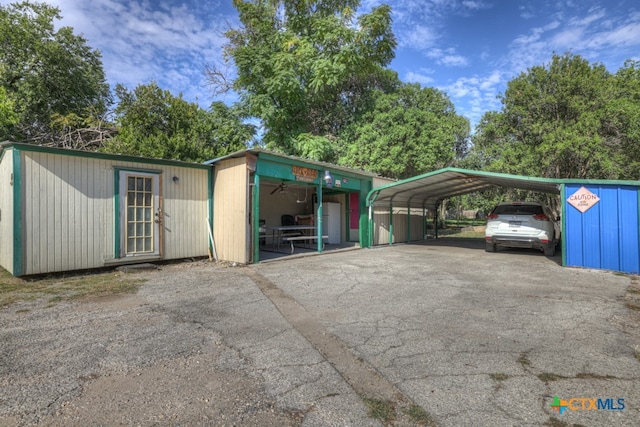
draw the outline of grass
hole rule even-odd
[[[575,378],[580,379],[605,379],[609,380],[610,379],[618,379],[617,377],[609,375],[601,375],[593,373],[580,373],[576,374]]]
[[[364,397],[362,397],[363,402],[364,402],[368,409],[368,413],[369,417],[380,420],[385,423],[389,423],[395,419],[395,408],[392,402],[383,400]]]
[[[122,273],[116,272],[81,274],[52,275],[41,278],[22,279],[14,277],[5,270],[0,268],[0,307],[4,307],[19,301],[27,301],[46,298],[50,304],[90,297],[99,297],[135,293],[140,285],[145,280],[136,278],[131,278]]]
[[[547,372],[537,375],[537,376],[540,380],[546,383],[548,382],[557,381],[563,379],[567,379],[568,377],[557,374],[551,373],[545,373]]]
[[[462,231],[459,229],[438,229],[438,237],[444,237],[467,238],[477,238],[484,239],[485,233],[481,231]]]
[[[489,374],[490,377],[491,378],[496,381],[504,381],[508,379],[509,377],[509,375],[502,373],[493,373]]]
[[[628,302],[624,305],[631,310],[640,312],[640,304],[635,303],[631,302]]]
[[[524,353],[522,354],[521,354],[517,360],[518,364],[519,362],[523,367],[527,367],[531,365],[531,363],[526,354]]]
[[[414,404],[407,408],[403,408],[403,413],[407,415],[416,425],[423,426],[436,426],[435,422],[431,416],[421,407]]]

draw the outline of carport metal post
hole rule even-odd
[[[393,205],[391,201],[389,204],[389,213],[390,217],[389,222],[389,245],[393,245]]]
[[[434,217],[434,238],[437,239],[438,237],[438,214],[440,202],[439,201],[435,204]]]
[[[323,233],[323,215],[322,192],[322,180],[321,178],[317,188],[317,199],[318,209],[316,213],[317,215],[317,251],[322,252],[323,245],[323,241],[322,237]]]
[[[425,240],[426,226],[426,210],[423,204],[422,213],[422,236],[421,240]]]
[[[410,242],[411,232],[411,219],[410,206],[408,206],[407,209],[407,243]]]
[[[414,196],[410,197],[407,203],[407,243],[409,243],[411,239],[411,200]]]

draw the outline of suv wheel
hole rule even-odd
[[[496,252],[496,245],[492,243],[486,242],[486,246],[485,248],[486,252]]]
[[[547,248],[544,248],[544,255],[546,256],[553,257],[555,254],[555,245],[552,246]]]

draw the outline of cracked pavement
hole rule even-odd
[[[561,425],[554,422],[587,425],[636,425],[640,415],[640,313],[626,307],[624,298],[633,278],[609,272],[559,267],[559,258],[549,259],[534,251],[501,251],[491,255],[475,244],[430,241],[419,245],[402,245],[301,257],[235,268],[201,262],[164,265],[159,270],[134,273],[148,279],[135,296],[48,305],[41,301],[22,302],[0,309],[0,425],[181,425],[264,425],[345,426],[382,425],[369,415],[363,397],[391,403],[397,411],[391,425],[416,425],[417,421],[401,411],[415,405],[425,410],[435,425]],[[567,410],[562,414],[550,407],[554,398],[624,398],[625,410]]]

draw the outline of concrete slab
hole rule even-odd
[[[640,395],[640,365],[635,356],[639,335],[621,331],[614,319],[630,315],[621,299],[630,283],[629,277],[603,271],[563,268],[558,265],[561,258],[547,258],[537,251],[510,251],[487,253],[474,245],[463,247],[448,244],[442,245],[401,245],[267,264],[253,267],[298,303],[331,333],[403,393],[407,399],[421,406],[441,425],[540,425],[555,417],[563,421],[588,425],[638,425]],[[577,397],[625,399],[625,410],[566,411],[561,415],[550,406],[555,395],[563,399]]]

